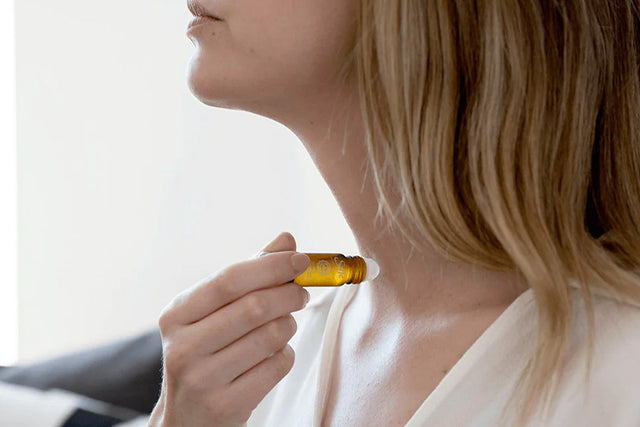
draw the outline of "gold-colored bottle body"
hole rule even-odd
[[[364,259],[359,256],[347,256],[337,253],[304,253],[310,257],[310,263],[306,270],[292,281],[300,286],[341,286],[348,283],[358,284],[364,280],[366,273],[366,264]]]

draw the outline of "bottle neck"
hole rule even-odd
[[[350,273],[346,279],[346,283],[351,283],[355,284],[359,283],[363,281],[366,275],[366,264],[363,258],[359,256],[345,256],[346,261],[350,268],[346,269]]]

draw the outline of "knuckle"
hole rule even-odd
[[[188,352],[184,346],[176,343],[168,342],[163,346],[164,360],[164,367],[167,373],[173,376],[178,376],[182,374],[187,364]]]
[[[159,317],[158,320],[157,324],[162,336],[167,336],[171,329],[173,324],[172,317],[170,312],[162,312]]]
[[[247,317],[256,322],[263,320],[269,312],[269,305],[267,300],[259,295],[254,293],[247,296],[246,304],[247,306]]]
[[[228,284],[233,284],[235,280],[235,269],[236,263],[226,267],[220,270],[211,281],[214,281],[218,292],[226,292],[228,288]]]
[[[189,297],[190,293],[190,289],[188,289],[176,295],[161,311],[158,320],[158,325],[162,333],[168,333],[176,323],[176,319],[177,313],[185,302]]]
[[[162,309],[159,316],[157,321],[159,328],[163,335],[167,333],[171,328],[174,322],[173,317],[174,310],[175,302],[174,304],[175,299]]]

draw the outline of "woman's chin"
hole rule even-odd
[[[214,72],[209,68],[203,66],[202,59],[199,54],[194,54],[189,63],[186,72],[186,79],[188,88],[193,95],[204,104],[214,106],[219,106],[223,103],[222,99],[225,88],[221,87],[221,81],[217,79]]]
[[[190,92],[201,102],[206,105],[228,109],[241,110],[263,115],[273,112],[280,100],[279,93],[286,93],[277,79],[265,78],[266,72],[259,75],[246,71],[254,68],[246,66],[238,66],[232,63],[223,63],[216,57],[207,57],[203,52],[197,51],[192,56],[186,68],[186,81]]]

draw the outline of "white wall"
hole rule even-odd
[[[18,345],[17,330],[17,205],[16,146],[15,101],[15,89],[14,10],[13,1],[0,2],[0,56],[2,63],[0,70],[0,365],[8,365],[16,362]]]
[[[279,123],[250,113],[207,107],[190,94],[185,82],[186,66],[194,48],[184,33],[190,17],[185,1],[114,1],[94,3],[78,0],[16,2],[17,74],[19,344],[19,360],[25,363],[138,333],[156,326],[158,313],[178,292],[210,273],[251,256],[281,231],[289,231],[296,237],[299,251],[356,253],[355,241],[329,190],[298,139]]]

